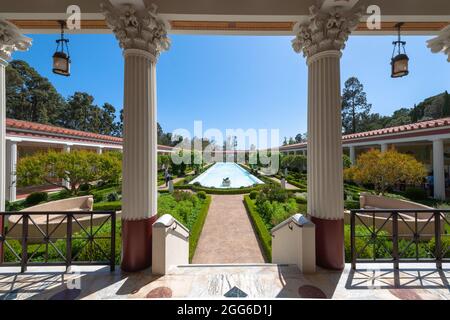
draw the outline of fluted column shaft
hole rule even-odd
[[[351,162],[353,165],[356,164],[356,157],[355,146],[350,146],[349,149],[349,154]]]
[[[6,183],[7,189],[6,196],[6,200],[11,201],[16,201],[16,184],[17,180],[16,176],[17,158],[17,141],[7,141],[7,150],[6,173]]]
[[[122,241],[123,247],[121,269],[128,271],[136,271],[150,266],[152,262],[152,225],[157,217],[157,136],[156,91],[156,58],[149,52],[138,49],[124,49],[125,64],[124,85],[124,122],[123,141],[122,222]]]
[[[326,51],[317,54],[308,59],[308,156],[307,160],[308,170],[308,212],[311,216],[323,219],[332,220],[343,219],[343,174],[342,153],[341,132],[340,83],[340,59],[341,53],[337,51]]]
[[[5,211],[6,181],[6,96],[5,71],[7,64],[7,62],[0,58],[0,211]]]
[[[316,261],[319,266],[332,269],[342,269],[344,265],[344,237],[343,170],[341,132],[342,132],[340,90],[340,62],[341,52],[337,50],[330,50],[317,53],[308,58],[308,139],[307,154],[308,212],[316,226]]]
[[[147,52],[135,49],[128,49],[124,51],[125,63],[124,105],[123,160],[123,205],[122,220],[138,220],[148,218],[157,214],[157,126],[156,103],[156,74],[155,59]]]
[[[442,139],[437,139],[433,141],[433,179],[434,199],[445,200],[446,196],[445,187],[445,182],[444,159],[444,144]]]

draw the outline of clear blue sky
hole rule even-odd
[[[278,36],[201,36],[171,35],[172,49],[162,54],[157,67],[158,120],[166,132],[179,128],[193,129],[194,120],[202,120],[204,128],[233,129],[263,128],[280,130],[280,139],[306,132],[307,70],[304,57],[293,52],[290,43],[292,37]],[[399,79],[390,79],[390,63],[393,36],[353,36],[349,40],[344,51],[341,65],[342,83],[350,76],[357,76],[363,84],[367,93],[369,102],[373,104],[372,111],[386,115],[401,107],[409,107],[427,97],[450,89],[450,65],[443,54],[432,54],[426,46],[427,37],[419,36],[406,37],[408,54],[410,58],[410,76]],[[120,48],[112,35],[69,35],[72,61],[72,75],[67,78],[51,74],[51,57],[55,49],[56,35],[30,35],[33,39],[33,45],[29,52],[15,54],[14,58],[25,60],[51,81],[60,93],[66,97],[76,91],[85,91],[93,95],[98,106],[108,101],[121,110],[123,101],[123,60]]]

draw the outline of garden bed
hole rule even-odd
[[[176,219],[190,230],[189,245],[189,255],[190,259],[194,254],[203,225],[206,218],[209,207],[211,201],[211,197],[205,194],[195,194],[184,192],[177,192],[173,194],[161,194],[158,198],[158,216],[168,213]],[[100,247],[93,246],[93,251],[90,253],[86,246],[84,248],[85,240],[77,239],[86,235],[79,232],[73,235],[73,248],[72,257],[78,254],[77,261],[87,261],[91,260],[96,261],[105,260],[102,250],[105,252],[110,252],[110,245],[109,240],[95,240]],[[29,256],[34,252],[33,262],[43,262],[45,259],[45,245],[37,245],[28,245]],[[94,203],[94,210],[109,210],[116,211],[121,210],[121,201],[105,202]],[[116,264],[120,264],[121,248],[121,219],[116,219]],[[109,237],[111,229],[111,223],[107,222],[96,232],[96,237]],[[61,258],[53,247],[49,245],[49,252],[48,261],[55,262],[61,260]],[[9,250],[5,248],[4,257],[4,262],[13,262],[17,259]],[[14,240],[8,240],[9,243],[20,256],[21,253],[21,246],[20,241]],[[65,252],[66,241],[62,239],[54,241],[55,247],[59,249],[61,252]],[[92,230],[96,231],[97,226]]]

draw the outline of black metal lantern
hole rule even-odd
[[[391,76],[393,78],[397,78],[405,76],[409,74],[408,65],[409,59],[406,53],[405,48],[406,42],[401,40],[401,31],[400,33],[401,28],[404,23],[402,22],[395,25],[398,30],[398,40],[393,42],[394,48],[392,57],[391,62],[392,71]]]
[[[56,51],[53,56],[53,73],[65,76],[70,76],[70,62],[71,64],[69,53],[68,44],[69,40],[64,38],[64,33],[65,21],[61,20],[57,22],[59,22],[61,26],[61,38],[55,41],[57,44]]]

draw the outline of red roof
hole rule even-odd
[[[6,127],[7,133],[23,136],[32,136],[61,139],[62,140],[93,141],[102,142],[104,143],[121,145],[123,141],[123,138],[94,133],[64,128],[52,125],[38,123],[26,121],[7,118],[6,121]],[[172,150],[171,146],[158,145],[159,150],[160,149]]]
[[[450,125],[450,117],[444,118],[419,122],[411,124],[403,125],[358,133],[345,135],[342,136],[343,143],[348,143],[354,140],[364,139],[369,138],[380,138],[386,135],[393,135],[409,133],[413,132],[419,132],[424,129],[444,129],[442,128]],[[279,147],[281,149],[294,149],[306,146],[306,143],[299,143]]]

